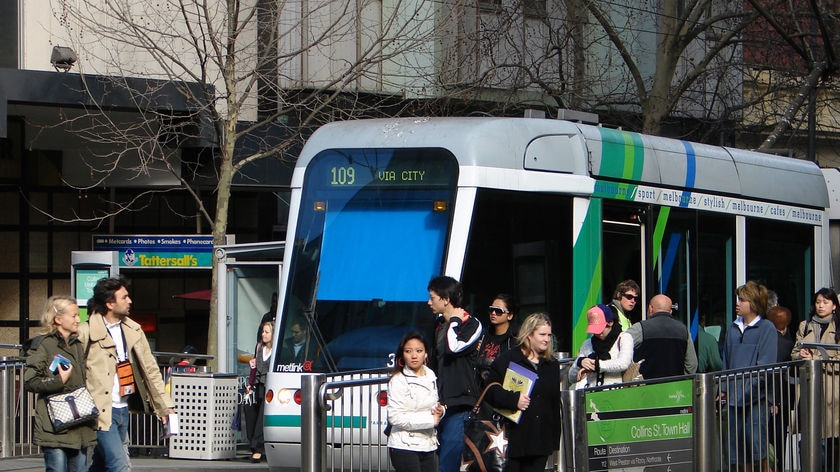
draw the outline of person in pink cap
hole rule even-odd
[[[569,381],[575,384],[576,389],[621,383],[623,373],[633,361],[633,339],[630,335],[623,331],[612,308],[606,305],[598,304],[587,311],[587,333],[593,335],[583,343],[576,360],[569,371]]]

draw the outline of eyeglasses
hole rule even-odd
[[[492,306],[491,306],[487,309],[489,310],[489,314],[499,315],[504,314],[509,314],[510,312],[500,307]]]
[[[625,299],[630,300],[634,300],[638,302],[640,298],[639,296],[630,294],[631,293],[623,293],[622,295]]]

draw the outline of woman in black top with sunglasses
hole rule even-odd
[[[479,356],[477,372],[479,373],[479,383],[482,388],[485,384],[491,364],[500,354],[517,346],[516,338],[518,330],[515,319],[519,306],[514,297],[510,294],[499,293],[488,308],[489,322],[489,327],[485,332],[479,346]]]
[[[632,323],[629,316],[630,312],[633,310],[640,299],[640,286],[634,281],[629,279],[619,283],[616,287],[610,306],[618,317],[618,321],[623,331],[629,329]]]

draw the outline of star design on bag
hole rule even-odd
[[[459,472],[468,472],[469,468],[474,462],[473,460],[465,461],[462,458],[461,464],[459,470]]]
[[[507,450],[508,441],[505,436],[505,432],[503,428],[499,429],[493,428],[493,432],[488,432],[486,433],[490,441],[486,450],[485,449],[485,453],[495,449],[499,451],[503,459]]]

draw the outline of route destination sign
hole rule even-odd
[[[687,470],[693,464],[693,382],[689,379],[627,388],[590,392],[585,394],[588,471],[630,470],[649,471],[670,471]]]

